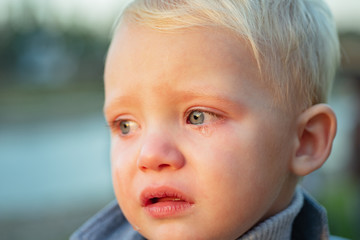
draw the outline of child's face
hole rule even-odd
[[[252,54],[244,42],[219,29],[196,29],[173,33],[161,33],[145,27],[121,25],[110,48],[105,71],[105,89],[106,93],[105,112],[107,120],[112,126],[112,147],[111,151],[114,192],[122,209],[132,226],[149,239],[236,239],[259,221],[285,208],[291,199],[294,181],[287,165],[294,151],[291,140],[293,132],[292,117],[272,107],[271,94],[260,83],[257,66]]]

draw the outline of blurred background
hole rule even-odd
[[[108,130],[102,115],[103,89],[102,77],[105,57],[110,38],[111,27],[124,1],[119,0],[0,0],[0,239],[37,239],[68,239],[71,233],[86,220],[114,198],[111,185],[109,155],[109,137]],[[332,155],[323,168],[304,179],[303,184],[328,210],[331,233],[354,239],[360,239],[360,162],[360,0],[327,0],[335,16],[342,46],[342,65],[338,72],[330,102],[338,116],[339,128]]]

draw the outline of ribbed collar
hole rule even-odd
[[[262,222],[257,225],[244,235],[237,240],[287,240],[291,239],[292,223],[293,225],[294,220],[300,211],[303,205],[304,201],[304,197],[301,189],[297,188],[293,198],[290,204],[286,209]]]

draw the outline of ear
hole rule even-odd
[[[331,151],[333,141],[336,134],[337,123],[335,114],[329,106],[325,104],[318,104],[311,107],[305,111],[298,117],[297,126],[296,146],[294,156],[291,163],[291,169],[294,174],[300,176],[304,176],[316,170],[321,167],[328,157]]]

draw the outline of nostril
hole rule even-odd
[[[161,169],[171,166],[168,164],[161,164],[157,167],[160,169]]]

